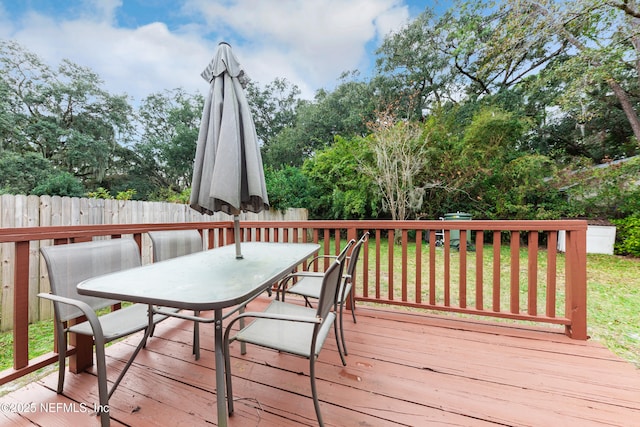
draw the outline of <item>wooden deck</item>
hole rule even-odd
[[[345,318],[349,354],[347,367],[342,367],[332,338],[320,356],[318,367],[319,391],[325,424],[335,426],[442,426],[636,426],[640,417],[640,370],[618,358],[598,343],[571,340],[561,334],[446,317],[358,307],[358,324]],[[112,426],[190,426],[215,425],[217,421],[214,390],[212,325],[202,325],[202,358],[196,362],[191,355],[192,324],[171,318],[160,325],[110,401]],[[308,378],[308,362],[303,359],[249,346],[247,355],[240,356],[238,347],[234,345],[232,364],[236,412],[229,422],[229,426],[283,426],[316,425]],[[85,412],[97,401],[96,377],[91,373],[67,374],[64,395],[54,393],[58,373],[53,373],[1,398],[0,425],[19,426],[99,425],[99,418]],[[138,338],[133,337],[107,348],[109,377],[114,380]],[[267,302],[265,297],[252,303],[250,309],[259,310]],[[10,411],[20,405],[26,410],[18,414]]]

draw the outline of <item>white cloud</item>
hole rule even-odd
[[[134,28],[116,27],[115,15],[122,0],[86,0],[70,13],[50,17],[31,10],[12,22],[0,4],[0,37],[13,39],[40,56],[51,66],[55,66],[64,58],[92,69],[104,80],[106,89],[113,93],[127,93],[137,101],[152,93],[179,87],[191,92],[205,93],[207,86],[199,75],[214,55],[217,43],[223,40],[229,41],[249,76],[264,85],[277,77],[284,77],[299,86],[305,97],[312,97],[316,89],[334,86],[341,72],[358,68],[364,71],[370,66],[365,48],[367,44],[380,39],[391,29],[399,27],[408,19],[408,9],[401,0],[298,0],[268,1],[246,0],[186,0],[183,9],[166,12],[181,15],[181,26],[168,28],[166,23],[157,22]]]
[[[164,23],[154,23],[134,29],[115,28],[105,20],[92,20],[84,19],[61,21],[31,12],[27,18],[27,24],[11,36],[28,49],[38,54],[50,65],[55,66],[64,58],[89,68],[98,73],[110,92],[120,94],[125,92],[138,100],[152,93],[181,86],[191,92],[206,90],[198,73],[207,65],[203,59],[212,55],[204,42],[185,35],[176,35],[169,32]]]
[[[294,71],[296,75],[286,77],[295,82],[304,81],[315,88],[334,84],[341,72],[367,66],[365,46],[368,42],[379,38],[391,28],[403,24],[408,18],[408,8],[395,0],[300,0],[266,1],[243,0],[231,1],[188,0],[185,9],[195,13],[201,13],[207,21],[209,28],[217,28],[221,34],[242,35],[235,40],[229,40],[235,47],[259,55],[258,51],[270,50],[279,52],[279,60],[289,61],[288,68]]]

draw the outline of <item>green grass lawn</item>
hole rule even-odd
[[[592,339],[602,342],[610,349],[621,357],[634,363],[636,367],[640,369],[640,259],[636,259],[594,254],[587,255],[588,305],[588,332]]]

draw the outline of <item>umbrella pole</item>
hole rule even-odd
[[[234,215],[234,237],[236,248],[236,259],[242,259],[243,257],[241,253],[240,229],[239,219],[239,215]]]

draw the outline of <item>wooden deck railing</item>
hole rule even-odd
[[[320,242],[324,254],[336,254],[347,239],[356,238],[367,230],[371,238],[363,247],[355,280],[356,302],[403,306],[416,309],[436,310],[561,325],[569,337],[581,340],[587,339],[586,309],[586,221],[480,221],[246,221],[241,223],[243,240],[267,241]],[[2,259],[2,320],[6,323],[9,312],[13,334],[13,368],[0,372],[0,384],[6,383],[57,361],[56,353],[52,352],[30,360],[28,355],[29,323],[35,319],[53,316],[49,303],[38,300],[36,293],[49,290],[46,270],[39,254],[39,246],[90,240],[94,238],[132,236],[140,246],[144,261],[150,259],[146,232],[154,230],[179,229],[198,229],[203,233],[209,248],[233,243],[232,221],[159,224],[63,226],[0,229],[0,244],[5,244]],[[78,372],[93,362],[73,356],[69,368]],[[566,231],[566,252],[563,256],[556,251],[558,231]],[[470,241],[454,249],[452,236],[459,237],[460,242]],[[68,352],[81,354],[72,347]],[[321,270],[326,266],[313,267]]]

